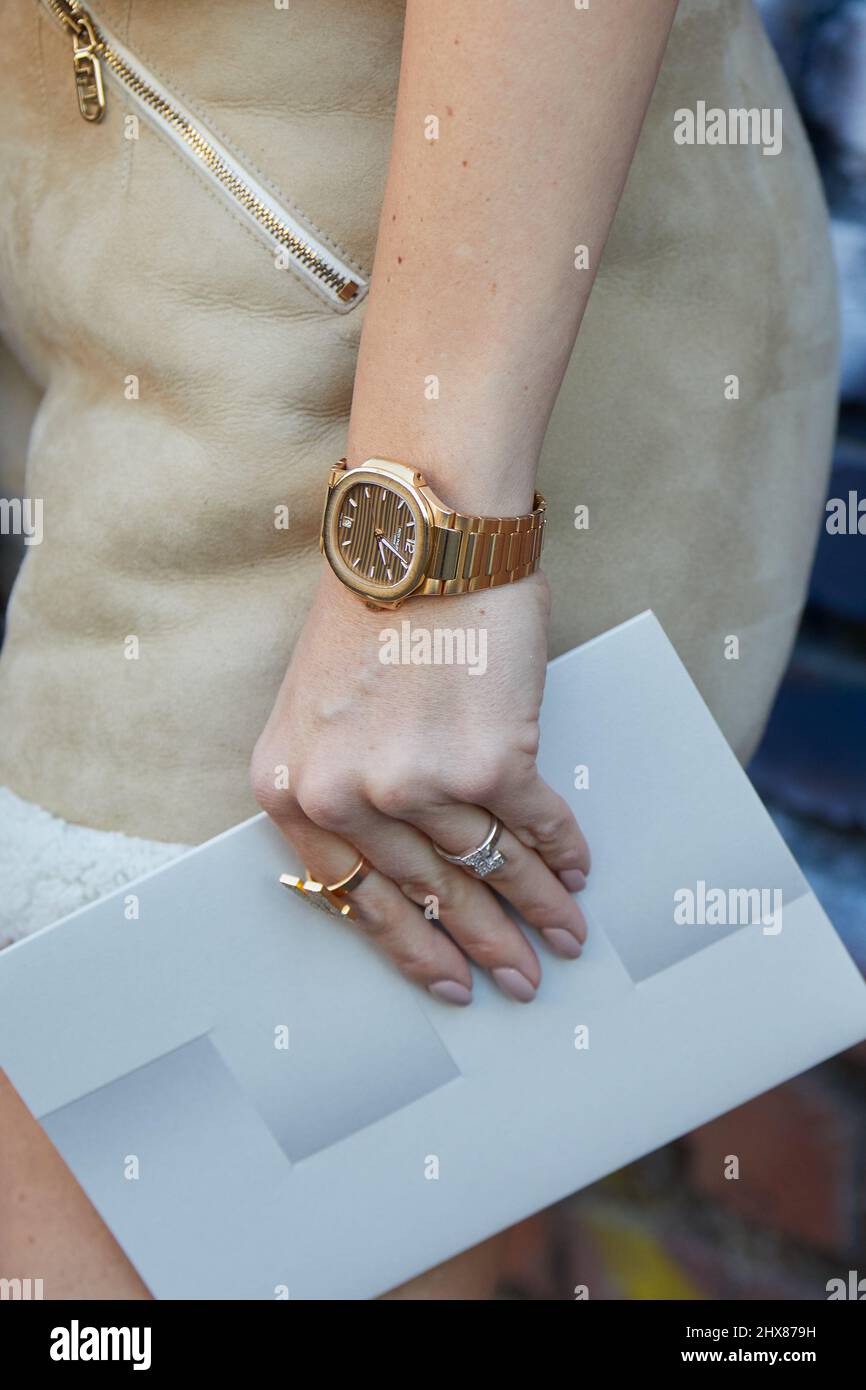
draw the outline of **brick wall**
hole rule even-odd
[[[510,1238],[504,1296],[546,1300],[574,1299],[576,1286],[586,1286],[589,1299],[827,1299],[826,1283],[855,1269],[866,1277],[866,1044],[754,1100],[516,1228]]]

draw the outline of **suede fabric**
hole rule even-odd
[[[26,495],[44,498],[44,542],[28,549],[13,596],[0,668],[0,783],[72,822],[162,841],[200,841],[255,811],[245,770],[308,608],[319,571],[318,530],[327,469],[344,448],[363,305],[338,314],[285,269],[189,162],[143,119],[136,140],[128,138],[130,105],[110,86],[106,121],[91,127],[78,117],[69,40],[36,0],[4,0],[0,114],[0,329],[42,391],[28,448]],[[553,654],[647,607],[654,608],[731,743],[745,757],[758,738],[797,627],[821,511],[835,416],[837,337],[834,278],[822,194],[792,99],[751,5],[738,0],[683,0],[643,134],[546,440],[539,485],[550,505],[544,565],[554,588]],[[178,6],[169,0],[94,0],[94,13],[347,261],[370,274],[396,94],[403,8],[399,0],[294,0],[285,12],[256,0]],[[753,146],[676,146],[673,112],[697,104],[783,108],[783,152],[772,158]],[[274,529],[274,508],[289,507],[290,530]],[[739,376],[739,400],[724,399],[727,375]],[[574,529],[576,506],[589,506],[589,529]],[[725,659],[726,637],[739,637],[739,660]],[[128,377],[138,378],[138,399],[128,399]]]

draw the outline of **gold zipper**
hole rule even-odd
[[[43,0],[55,18],[72,34],[74,74],[80,114],[88,123],[99,123],[105,114],[106,102],[102,68],[104,64],[118,81],[144,105],[158,121],[165,123],[184,143],[193,157],[219,182],[226,194],[240,206],[278,246],[342,304],[349,304],[358,297],[363,285],[338,263],[327,260],[323,250],[302,237],[264,202],[256,191],[214,146],[201,129],[160,93],[113,47],[87,10],[73,0]]]

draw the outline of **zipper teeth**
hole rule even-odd
[[[157,92],[109,45],[94,22],[93,31],[97,40],[94,52],[139,99],[179,134],[194,155],[222,185],[230,196],[242,206],[276,242],[284,248],[316,278],[333,291],[342,302],[347,303],[356,297],[359,287],[357,283],[329,264],[260,200],[256,194],[220,156],[201,132],[188,119]],[[49,8],[66,28],[74,28],[75,13],[65,9],[60,0],[47,0]]]
[[[67,28],[72,28],[70,11],[58,0],[46,0],[48,7],[59,21]]]
[[[235,200],[263,226],[268,233],[302,263],[313,274],[338,293],[349,288],[356,293],[357,286],[320,258],[312,247],[300,239],[268,208],[230,167],[226,165],[199,130],[157,93],[98,35],[97,54],[115,74],[135,95],[178,132],[198,159],[203,162]]]

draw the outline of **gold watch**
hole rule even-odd
[[[440,500],[413,466],[372,457],[351,470],[343,458],[330,471],[319,546],[339,579],[372,606],[393,609],[410,597],[422,595],[444,596],[475,591],[514,582],[535,572],[539,564],[545,524],[545,501],[536,492],[532,512],[523,516],[487,517],[459,513]]]

